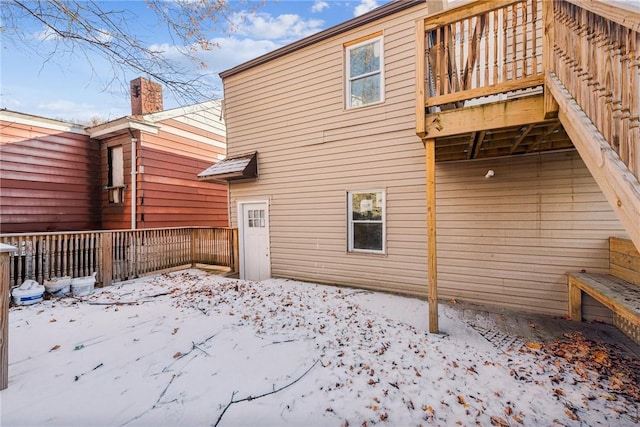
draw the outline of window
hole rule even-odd
[[[106,188],[109,195],[109,203],[115,203],[113,204],[123,203],[124,183],[124,166],[123,147],[121,146],[107,147],[108,175],[108,180]]]
[[[259,210],[248,210],[248,228],[265,228],[265,212],[264,208]]]
[[[346,103],[348,108],[358,107],[382,101],[384,88],[383,69],[382,37],[376,37],[362,42],[351,45],[346,45],[346,62],[347,70],[346,88],[347,98]]]
[[[359,252],[384,253],[385,249],[385,196],[384,191],[380,190],[348,192],[348,248],[350,252]]]

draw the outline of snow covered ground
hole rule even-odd
[[[638,425],[638,380],[623,365],[639,363],[634,359],[622,361],[574,336],[568,343],[550,346],[532,342],[498,349],[445,305],[441,309],[441,335],[427,335],[427,303],[418,299],[277,279],[258,283],[229,279],[195,269],[148,277],[98,290],[90,297],[51,300],[10,310],[9,388],[1,392],[1,426],[206,426],[279,426],[546,425]]]

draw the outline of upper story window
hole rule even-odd
[[[108,180],[106,188],[109,194],[109,203],[115,203],[113,204],[123,203],[124,187],[125,187],[124,180],[124,161],[123,146],[107,147],[108,175]]]
[[[347,108],[352,108],[371,104],[383,101],[384,97],[384,76],[383,69],[384,65],[383,52],[383,40],[381,35],[351,44],[345,44],[346,54],[346,91],[347,97],[346,102]]]

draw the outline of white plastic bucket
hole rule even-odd
[[[27,279],[19,288],[14,288],[11,292],[14,304],[21,305],[29,305],[37,303],[42,301],[45,287],[41,285],[35,280]]]
[[[70,290],[70,286],[72,278],[69,276],[65,276],[63,277],[55,277],[44,281],[44,286],[47,292],[53,296],[58,297],[64,296],[69,294]]]
[[[73,295],[77,297],[81,296],[85,296],[91,294],[94,290],[96,271],[91,276],[87,276],[75,278],[72,279],[70,284]]]

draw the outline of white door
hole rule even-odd
[[[265,201],[255,203],[243,203],[240,211],[242,216],[241,245],[241,253],[240,266],[242,279],[258,281],[270,278],[269,237],[268,204]]]

